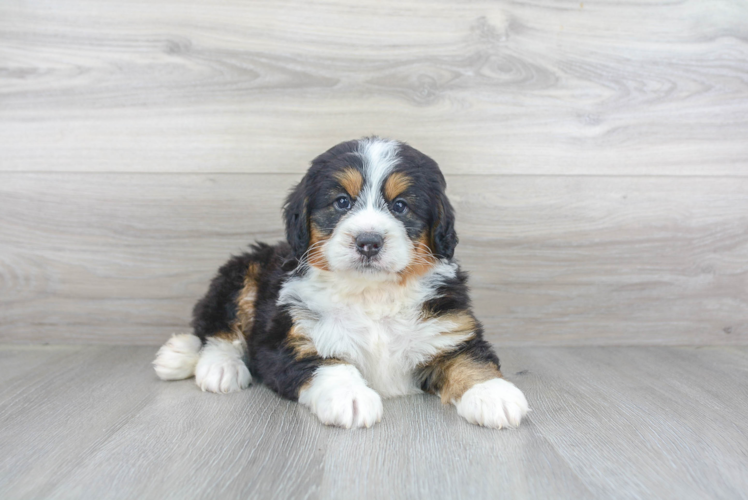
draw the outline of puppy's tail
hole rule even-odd
[[[188,378],[194,375],[196,366],[198,362],[202,344],[199,338],[192,334],[174,334],[157,352],[156,358],[153,362],[154,368],[159,378],[163,380],[179,380]]]

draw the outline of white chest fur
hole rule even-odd
[[[422,320],[421,307],[423,302],[436,296],[436,290],[442,280],[455,276],[456,264],[440,263],[428,274],[404,286],[390,281],[374,281],[351,275],[321,271],[313,268],[303,277],[289,280],[281,291],[279,303],[291,305],[291,313],[296,323],[312,341],[321,357],[336,357],[356,366],[370,385],[384,397],[389,397],[420,392],[414,381],[414,369],[438,353],[463,341],[464,337],[443,334],[454,326],[448,320],[434,319]]]

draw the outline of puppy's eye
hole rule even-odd
[[[351,207],[351,203],[350,199],[346,196],[340,196],[340,197],[336,199],[334,203],[335,207],[341,210],[347,210]]]
[[[402,200],[398,200],[393,203],[392,207],[392,211],[398,214],[402,214],[406,212],[408,208],[407,204]]]

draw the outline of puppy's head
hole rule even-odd
[[[439,259],[451,259],[458,241],[454,228],[454,212],[445,194],[445,180],[436,163],[429,157],[402,143],[376,138],[368,138],[339,144],[315,159],[306,175],[288,196],[284,210],[287,239],[297,257],[315,267],[333,272],[351,272],[378,279],[424,273]]]

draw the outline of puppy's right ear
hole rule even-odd
[[[301,258],[308,248],[310,239],[308,214],[307,205],[308,202],[305,188],[306,182],[306,176],[292,191],[287,198],[283,210],[285,221],[285,227],[287,240],[293,251],[294,255],[297,259]]]

